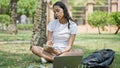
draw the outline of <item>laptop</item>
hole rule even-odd
[[[54,60],[53,64],[53,68],[81,68],[81,66],[82,56],[57,56],[59,57],[55,57]]]

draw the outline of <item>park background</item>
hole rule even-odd
[[[52,63],[45,64],[41,64],[40,59],[40,58],[33,55],[29,49],[30,45],[35,45],[42,46],[46,41],[46,36],[47,30],[46,32],[46,27],[49,22],[54,19],[53,15],[52,6],[56,1],[61,1],[59,0],[0,0],[0,63],[0,68],[27,68],[30,66],[38,67],[41,65],[48,66]],[[120,26],[120,0],[60,0],[62,1],[66,4],[69,10],[72,17],[78,25],[78,33],[75,40],[74,44],[73,49],[83,49],[85,53],[83,57],[83,58],[89,55],[93,52],[97,50],[106,49],[111,49],[115,51],[115,59],[112,65],[113,67],[114,68],[119,68],[120,58],[119,60],[120,54],[120,50],[119,52],[120,46],[120,30],[119,32]]]

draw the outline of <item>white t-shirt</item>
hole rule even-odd
[[[53,47],[58,50],[61,51],[66,47],[67,47],[70,36],[70,34],[76,34],[77,32],[77,27],[76,23],[75,23],[72,21],[70,21],[70,29],[68,29],[68,23],[64,24],[61,24],[58,19],[56,19],[52,21],[48,24],[48,28],[47,29],[52,32],[53,32],[52,37]]]

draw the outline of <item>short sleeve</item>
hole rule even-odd
[[[52,32],[54,28],[53,25],[53,23],[51,21],[47,26],[47,30],[51,31]]]
[[[70,33],[73,34],[77,34],[77,27],[76,23],[71,23],[70,26]]]

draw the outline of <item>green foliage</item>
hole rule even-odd
[[[5,8],[9,6],[9,1],[11,0],[0,0],[0,8]]]
[[[115,21],[111,15],[113,14],[111,13],[107,15],[109,16],[108,17],[107,22],[111,25],[115,25]]]
[[[111,12],[109,15],[111,18],[110,22],[111,20],[113,25],[114,23],[116,26],[120,26],[120,12]]]
[[[32,30],[33,28],[33,24],[17,24],[18,31],[19,30]]]
[[[94,11],[93,13],[89,15],[87,20],[90,25],[94,27],[104,27],[107,23],[107,16],[108,18],[107,13],[100,11]]]
[[[28,16],[33,16],[35,12],[37,4],[37,0],[19,0],[17,4],[18,6],[18,13],[21,14],[26,14]]]
[[[23,14],[23,13],[27,15],[28,16],[33,16],[35,12],[37,3],[37,0],[19,0],[17,4],[18,9],[17,10],[18,15],[19,14]],[[4,10],[4,14],[5,13],[9,14],[9,6],[10,0],[0,0],[0,8]]]
[[[11,16],[7,15],[3,14],[5,15],[0,15],[0,23],[8,25],[10,21],[10,17]]]
[[[1,8],[4,12],[5,13],[9,14],[7,13],[9,13],[8,9],[9,11],[9,4],[10,0],[0,0],[0,10]]]

